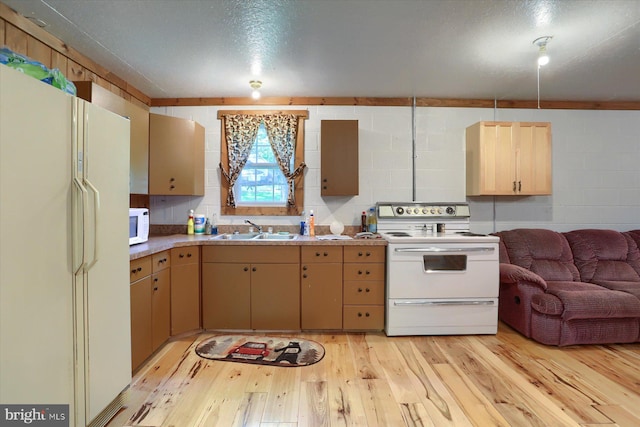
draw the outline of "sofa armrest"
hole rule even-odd
[[[506,284],[510,283],[513,284],[519,284],[523,282],[539,287],[542,291],[546,291],[547,287],[547,283],[542,277],[535,273],[522,267],[512,264],[500,263],[500,282]]]

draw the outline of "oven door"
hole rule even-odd
[[[423,244],[389,244],[387,250],[387,298],[416,298],[420,299],[431,298],[497,298],[499,289],[499,280],[498,243],[449,243],[437,244],[425,243]]]

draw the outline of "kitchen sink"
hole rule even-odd
[[[286,241],[295,240],[298,236],[295,234],[282,234],[260,233],[242,233],[236,234],[226,233],[210,238],[217,240],[251,240],[274,241]]]
[[[223,234],[213,237],[212,238],[212,239],[219,240],[250,240],[260,235],[259,233],[241,233],[237,234],[225,233],[227,234]]]
[[[297,234],[277,234],[263,233],[250,240],[293,240],[297,238]]]

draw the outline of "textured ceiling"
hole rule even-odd
[[[526,0],[115,0],[0,0],[23,15],[47,22],[45,29],[153,98],[182,97],[244,97],[250,94],[249,81],[255,78],[263,81],[262,96],[417,97],[513,100],[533,100],[537,98],[537,47],[531,43],[540,36],[554,36],[547,48],[552,61],[540,71],[540,98],[545,100],[640,101],[640,0]]]

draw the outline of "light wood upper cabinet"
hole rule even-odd
[[[358,120],[321,120],[321,196],[350,196],[359,194],[358,134]]]
[[[479,122],[466,129],[466,178],[467,196],[485,195],[548,195],[552,192],[551,155],[551,124],[544,122]]]
[[[149,148],[149,111],[124,99],[104,88],[90,81],[76,81],[77,96],[116,114],[129,118],[130,122],[130,194],[148,194],[149,188],[149,162],[148,158]]]
[[[204,128],[196,121],[151,113],[149,124],[149,195],[189,195],[204,196]]]

